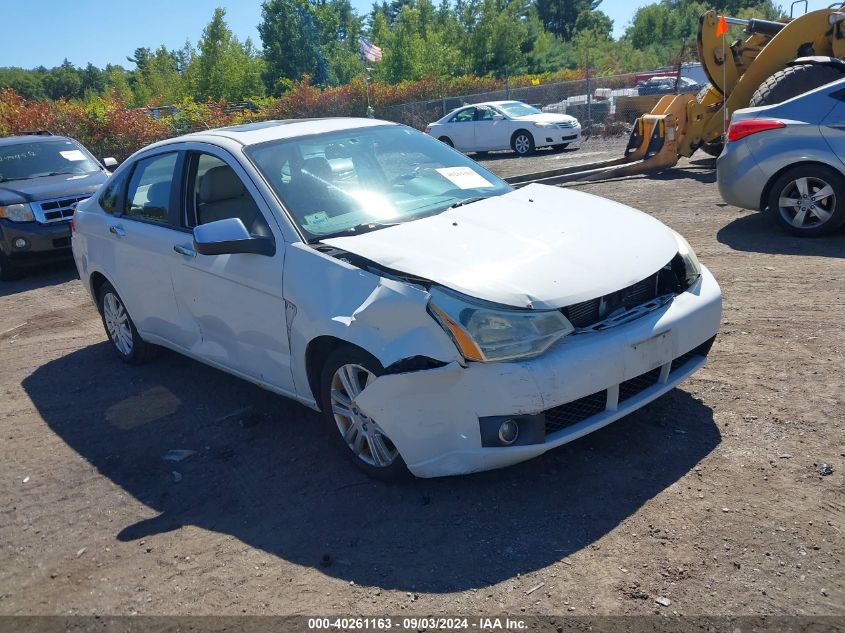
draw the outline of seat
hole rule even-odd
[[[203,224],[229,218],[240,218],[249,233],[255,235],[270,236],[269,229],[253,198],[246,189],[241,180],[230,167],[222,165],[207,170],[200,180],[196,206],[197,216],[197,224]]]
[[[149,219],[160,221],[166,221],[169,203],[171,185],[170,181],[161,181],[150,184],[147,189],[146,196],[146,200],[143,204],[143,216]]]
[[[312,157],[304,161],[299,169],[294,169],[285,200],[291,210],[301,218],[308,214],[318,212],[324,212],[331,216],[343,212],[343,207],[339,200],[333,183],[334,173],[328,160],[323,157]]]

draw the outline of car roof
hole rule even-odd
[[[275,140],[286,139],[336,131],[361,129],[383,125],[397,125],[396,123],[375,119],[347,117],[272,120],[218,128],[191,133],[163,141],[154,145],[160,145],[178,142],[198,141],[213,142],[225,139],[247,146]]]
[[[48,142],[58,140],[66,141],[73,140],[68,137],[55,135],[35,134],[20,134],[0,138],[0,146],[12,145],[24,142],[30,143],[35,142]]]

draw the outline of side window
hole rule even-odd
[[[123,190],[124,192],[128,171],[112,179],[105,187],[99,197],[98,201],[101,208],[107,213],[112,214],[118,211],[120,206]]]
[[[136,164],[129,183],[124,213],[126,217],[164,224],[168,223],[171,199],[171,191],[178,154],[174,152],[141,160]]]
[[[253,198],[237,174],[226,162],[215,156],[204,153],[196,153],[192,155],[193,179],[189,184],[189,201],[186,223],[189,228],[199,225],[228,218],[239,218],[250,233],[254,235],[271,236],[270,228]]]
[[[477,108],[477,121],[492,121],[495,113],[493,109],[488,107]]]
[[[475,116],[475,108],[467,108],[460,111],[453,116],[450,122],[470,122],[474,120]]]

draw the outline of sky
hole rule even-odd
[[[260,0],[144,0],[140,2],[89,0],[0,0],[0,11],[4,43],[0,51],[0,66],[16,66],[31,68],[41,65],[50,68],[61,64],[65,58],[77,66],[83,66],[90,62],[99,67],[112,63],[131,68],[132,64],[125,59],[138,47],[156,48],[163,43],[169,49],[182,48],[187,38],[195,45],[205,25],[210,21],[215,7],[222,6],[226,11],[226,22],[240,40],[250,37],[259,49],[261,44],[256,27],[260,20]],[[614,20],[614,37],[621,35],[638,7],[652,3],[648,0],[603,0],[599,8]],[[368,13],[372,5],[372,0],[350,0],[360,14]],[[810,11],[828,6],[831,0],[809,0]]]

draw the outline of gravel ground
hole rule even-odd
[[[518,467],[473,476],[387,485],[368,480],[328,445],[311,411],[173,353],[139,368],[123,366],[109,350],[96,312],[70,266],[55,267],[0,288],[0,614],[576,614],[845,614],[843,490],[845,401],[845,235],[805,241],[782,234],[760,215],[726,206],[719,200],[711,161],[701,158],[656,176],[580,185],[580,189],[639,207],[683,233],[721,282],[725,297],[723,325],[707,366],[680,387],[630,417]],[[500,174],[523,173],[543,164],[597,160],[619,152],[592,139],[578,151],[548,152],[527,160],[492,154],[484,163]],[[177,464],[161,460],[170,448],[197,451]],[[834,473],[818,474],[826,462]]]

